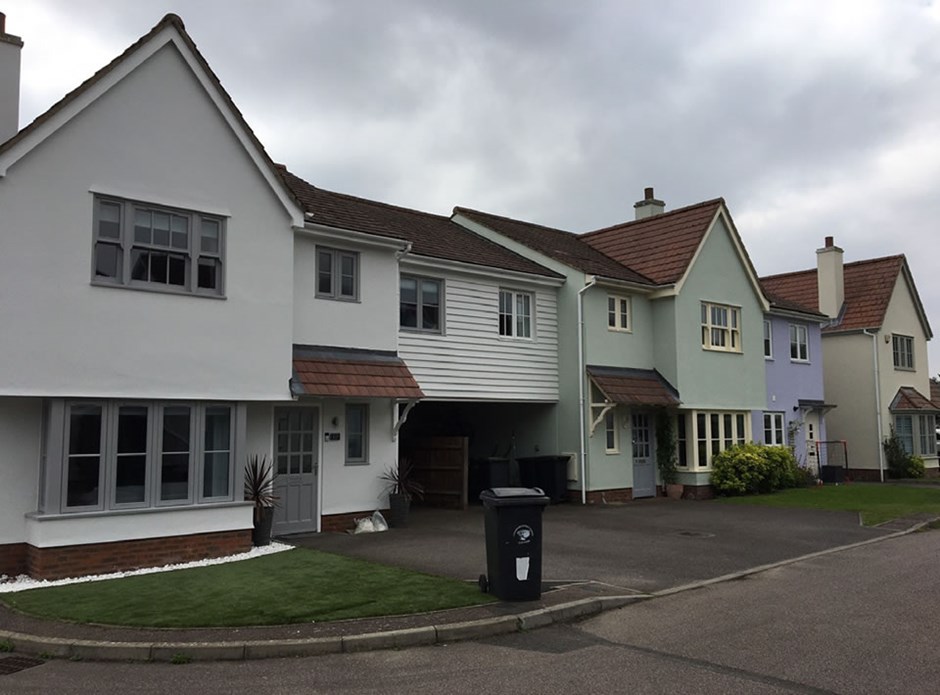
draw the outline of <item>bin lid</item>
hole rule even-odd
[[[480,494],[480,498],[484,505],[491,506],[541,505],[547,505],[549,500],[541,488],[510,487],[496,487],[483,490]]]

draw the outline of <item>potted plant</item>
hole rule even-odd
[[[249,457],[245,467],[244,500],[254,502],[252,542],[256,547],[270,544],[274,509],[277,503],[278,498],[274,493],[274,483],[276,476],[272,461],[268,461],[267,456],[255,454]]]
[[[423,499],[424,488],[414,477],[414,466],[408,459],[402,458],[397,467],[391,465],[381,476],[381,480],[386,483],[386,490],[389,501],[389,515],[388,522],[391,527],[401,527],[407,524],[408,515],[412,498]]]
[[[684,491],[684,485],[678,483],[676,440],[674,419],[668,411],[661,411],[656,417],[656,456],[661,482],[668,497],[672,499],[681,499]]]

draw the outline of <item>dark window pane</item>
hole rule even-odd
[[[214,497],[229,496],[229,452],[206,453],[204,460],[203,483],[203,497]]]
[[[332,294],[332,253],[328,251],[319,251],[317,258],[318,277],[317,292],[324,294]]]
[[[186,282],[186,263],[185,258],[177,256],[168,256],[168,284],[176,286],[184,286]]]
[[[224,406],[206,407],[205,449],[211,451],[228,451],[230,447],[231,417],[231,408]]]
[[[169,406],[164,409],[162,446],[163,452],[188,452],[190,447],[190,408],[186,406]]]
[[[145,500],[146,488],[146,454],[137,454],[133,455],[118,455],[116,466],[116,478],[115,501],[119,504],[141,503]]]
[[[425,305],[422,310],[422,328],[429,330],[435,330],[439,329],[439,315],[440,311],[438,306],[429,306]]]
[[[300,473],[300,454],[290,454],[290,473],[295,474]]]
[[[400,326],[404,327],[417,328],[417,305],[409,303],[402,302],[400,306]]]
[[[150,260],[151,265],[149,281],[166,284],[167,280],[167,255],[163,253],[150,253]]]
[[[164,247],[169,246],[170,240],[170,229],[154,228],[153,233],[153,245],[164,246]]]
[[[218,260],[203,258],[199,260],[198,269],[198,277],[197,279],[198,287],[204,289],[218,289]]]
[[[99,482],[100,456],[78,456],[69,458],[68,464],[66,506],[71,507],[97,505],[99,500]]]
[[[121,260],[120,247],[114,244],[100,242],[96,244],[95,251],[96,264],[95,273],[96,277],[120,278],[120,262]]]
[[[131,253],[132,271],[131,276],[133,280],[147,281],[150,277],[149,272],[149,252],[133,249]]]
[[[143,243],[147,244],[151,243],[152,237],[152,216],[150,212],[145,210],[135,210],[135,227],[134,238],[136,243]]]
[[[145,453],[147,449],[148,408],[144,406],[124,406],[119,409],[118,422],[118,454],[133,453]]]
[[[400,298],[402,302],[417,304],[417,281],[412,278],[406,278],[404,277],[400,279]]]
[[[88,405],[73,406],[70,410],[69,454],[101,454],[101,434],[102,412],[100,406]]]
[[[277,456],[277,474],[287,474],[288,470],[288,459],[287,455],[282,454]]]
[[[99,202],[98,213],[99,218],[98,225],[98,233],[99,237],[114,239],[120,238],[120,228],[121,206],[118,204],[106,202]]]
[[[162,458],[161,477],[161,490],[160,499],[164,501],[179,500],[184,500],[188,498],[189,465],[190,459],[188,452],[177,454],[164,454]]]
[[[355,297],[355,281],[353,276],[342,275],[341,280],[341,286],[340,295],[346,297]]]
[[[189,246],[188,239],[188,234],[189,222],[187,218],[180,216],[172,216],[171,223],[171,243],[174,248],[186,250]]]
[[[303,473],[311,473],[313,469],[313,456],[310,454],[302,454],[302,467]]]
[[[205,253],[210,253],[215,254],[219,252],[220,246],[220,226],[218,220],[203,219],[202,221],[200,250]]]

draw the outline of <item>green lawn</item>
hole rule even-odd
[[[36,589],[0,595],[10,607],[38,616],[81,622],[171,628],[286,624],[411,613],[481,604],[495,600],[479,591],[476,583],[462,582],[307,549],[296,549],[248,560],[218,565],[102,581]]]
[[[832,485],[786,490],[766,495],[723,498],[725,503],[779,507],[798,507],[820,509],[856,511],[861,512],[864,525],[874,525],[897,518],[923,512],[940,515],[940,488],[904,487],[886,484],[851,483],[840,485]]]

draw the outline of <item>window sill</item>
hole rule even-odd
[[[361,299],[358,297],[337,297],[317,294],[314,298],[320,300],[333,301],[347,303],[353,303],[357,304],[361,303]]]
[[[400,326],[399,330],[405,333],[417,335],[423,335],[440,336],[445,334],[442,330],[426,329]]]
[[[616,333],[624,333],[628,334],[634,332],[629,328],[616,328],[608,326],[608,331]]]
[[[530,337],[523,337],[511,336],[499,335],[498,338],[501,341],[513,342],[522,343],[530,343],[534,342],[534,338]]]
[[[218,300],[224,300],[228,298],[223,294],[214,294],[199,292],[192,292],[156,286],[153,287],[133,284],[129,285],[103,281],[93,279],[90,283],[92,287],[98,287],[118,290],[143,292],[147,293],[179,296],[183,297]]]
[[[791,364],[802,365],[808,365],[812,364],[810,360],[805,360],[795,359],[791,358],[790,361]]]
[[[192,504],[168,506],[127,508],[106,510],[91,510],[68,512],[28,512],[25,517],[39,522],[71,519],[138,515],[147,514],[164,514],[176,511],[182,512],[187,511],[215,509],[233,507],[252,506],[250,501],[226,501],[224,502],[209,502],[198,504]]]
[[[708,347],[703,345],[702,350],[707,352],[714,353],[722,354],[741,355],[743,354],[743,350],[728,349],[712,347]]]
[[[897,371],[912,372],[916,372],[916,369],[912,367],[907,367],[894,365],[894,370]]]

